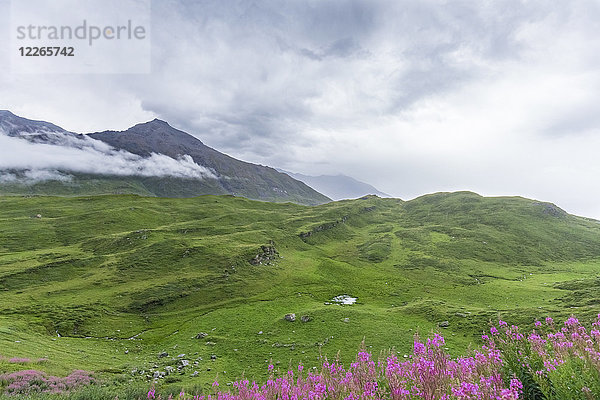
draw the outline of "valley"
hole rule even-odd
[[[91,370],[113,385],[146,385],[155,379],[162,385],[209,387],[217,375],[224,385],[243,376],[266,377],[269,363],[283,369],[301,362],[308,368],[319,365],[319,355],[353,360],[363,340],[372,354],[394,347],[400,357],[412,351],[414,333],[426,337],[432,330],[444,334],[448,351],[455,357],[481,341],[480,334],[499,318],[529,328],[537,318],[578,316],[583,322],[594,319],[600,299],[600,222],[570,215],[553,205],[517,197],[486,198],[469,192],[431,194],[409,201],[371,196],[309,207],[290,203],[267,203],[230,196],[205,196],[175,199],[121,195],[74,197],[0,196],[0,336],[1,372],[37,368],[63,377],[75,369]],[[332,300],[343,294],[357,299],[354,304],[341,304]],[[11,356],[31,360],[23,364],[7,362]],[[283,319],[293,312],[294,322]]]

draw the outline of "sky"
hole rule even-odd
[[[402,200],[437,191],[471,190],[484,195],[516,195],[555,203],[571,213],[600,219],[600,2],[594,0],[462,1],[336,1],[330,0],[284,1],[218,0],[210,1],[156,0],[152,2],[151,29],[151,73],[124,74],[18,74],[9,68],[9,52],[0,50],[0,107],[24,117],[52,122],[68,130],[81,133],[105,130],[121,130],[156,117],[198,137],[206,144],[239,159],[310,175],[343,173],[370,184]],[[9,0],[0,0],[0,49],[8,49]]]

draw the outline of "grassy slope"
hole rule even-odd
[[[163,368],[180,353],[193,362],[201,356],[203,360],[168,379],[179,384],[205,384],[218,374],[222,383],[242,375],[261,376],[271,360],[282,368],[299,361],[314,366],[320,352],[334,357],[339,349],[343,358],[352,358],[363,336],[374,351],[394,347],[402,353],[409,351],[415,331],[426,334],[444,320],[451,323],[444,331],[451,352],[464,352],[490,321],[500,316],[526,325],[538,317],[575,313],[585,318],[595,313],[600,299],[600,223],[567,215],[552,206],[520,198],[484,198],[471,193],[431,194],[411,201],[372,198],[337,202],[315,207],[257,202],[228,196],[207,196],[191,199],[169,199],[129,196],[105,196],[76,198],[0,197],[0,354],[11,357],[48,357],[50,361],[34,366],[61,375],[75,368],[90,369],[124,382],[133,379],[129,371]],[[272,241],[281,255],[272,265],[250,265],[249,260]],[[359,297],[354,306],[324,304],[341,293]],[[32,368],[0,360],[0,371]],[[294,312],[299,319],[293,323],[283,321],[284,314]],[[300,323],[300,315],[311,315],[311,322]],[[192,338],[200,331],[210,334],[204,339]],[[156,354],[167,350],[169,357],[158,359]],[[189,376],[195,369],[200,373],[195,379]],[[145,379],[137,372],[135,380]]]

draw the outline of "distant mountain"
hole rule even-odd
[[[165,197],[192,197],[205,194],[230,194],[259,200],[281,202],[287,201],[310,205],[322,204],[332,200],[303,183],[270,167],[244,162],[219,152],[205,145],[195,137],[172,127],[166,122],[157,119],[137,125],[123,132],[107,131],[82,135],[69,132],[51,123],[25,119],[6,111],[0,111],[0,129],[13,147],[25,139],[33,145],[51,145],[43,155],[51,171],[40,171],[40,167],[34,171],[0,163],[0,194],[26,194],[73,195],[127,193]],[[50,152],[63,153],[67,158],[73,151],[75,155],[63,161],[53,160]],[[77,158],[82,158],[83,163],[75,164]],[[25,146],[25,152],[33,149]],[[35,157],[25,153],[24,157]]]
[[[358,198],[370,194],[374,194],[380,197],[393,197],[378,190],[373,186],[345,175],[328,175],[312,176],[280,170],[293,178],[303,182],[312,188],[334,200],[351,199]]]

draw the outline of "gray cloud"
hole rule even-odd
[[[42,76],[10,74],[5,63],[0,63],[0,106],[26,117],[49,120],[74,131],[122,130],[138,122],[158,117],[197,136],[208,145],[245,160],[309,174],[346,174],[375,185],[383,191],[405,199],[436,190],[470,189],[486,194],[522,195],[555,202],[569,211],[600,218],[600,189],[593,174],[600,170],[598,110],[600,99],[600,39],[596,22],[600,19],[600,4],[593,0],[559,2],[548,0],[466,1],[304,1],[282,2],[273,0],[203,1],[167,0],[153,3],[152,50],[152,75]],[[0,11],[8,4],[7,0],[0,0]]]

